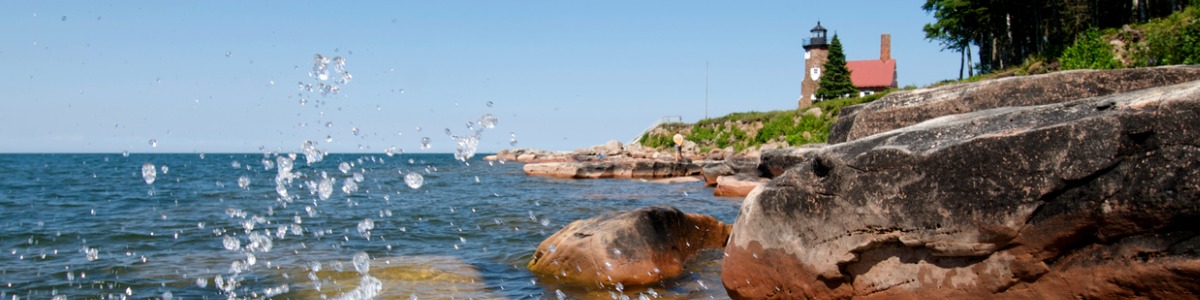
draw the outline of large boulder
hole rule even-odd
[[[1200,68],[1193,66],[1170,66],[1166,67],[1110,70],[1076,70],[1029,76],[1013,77],[948,86],[891,93],[871,103],[843,108],[838,119],[832,127],[828,137],[829,143],[840,143],[907,126],[937,117],[1002,107],[1040,105],[1126,92],[1141,89],[1176,84],[1200,79]]]
[[[727,245],[721,280],[733,298],[908,299],[1036,298],[1041,299],[1192,298],[1200,296],[1200,175],[1200,80],[1187,83],[1048,105],[998,108],[936,118],[915,125],[816,150],[803,161],[746,198]],[[1167,77],[1193,69],[1165,68],[1141,75],[1148,78]],[[1080,93],[1075,89],[1042,91],[1051,98],[1056,92]],[[1043,80],[1066,80],[1052,75]]]
[[[723,223],[710,216],[684,213],[674,207],[646,207],[630,211],[616,212],[573,222],[539,244],[533,258],[528,265],[529,269],[543,276],[571,283],[613,285],[646,285],[679,277],[683,272],[683,267],[699,250],[723,247],[731,229],[729,225]]]

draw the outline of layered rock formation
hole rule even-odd
[[[683,162],[656,160],[608,160],[604,161],[584,162],[556,162],[527,164],[522,168],[527,175],[566,178],[588,179],[605,178],[658,178],[692,176],[700,175],[701,166],[690,162]]]
[[[829,143],[840,143],[911,125],[937,117],[1002,107],[1040,105],[1106,95],[1181,83],[1200,79],[1200,68],[1189,66],[1167,66],[1167,67],[1108,70],[1076,70],[1037,75],[1005,78],[933,88],[894,92],[871,103],[843,108],[836,123],[832,126],[828,139]]]
[[[1006,79],[911,92],[879,105],[866,105],[850,115],[854,120],[842,129],[848,142],[817,149],[797,150],[762,158],[768,169],[786,170],[763,188],[748,196],[743,204],[723,260],[723,283],[733,298],[913,298],[1052,298],[1191,298],[1200,295],[1200,159],[1200,81],[1146,89],[1200,74],[1195,68],[1175,67],[1107,72],[1072,72]],[[1137,90],[1040,106],[1089,93],[1107,93]]]
[[[598,283],[604,285],[646,285],[677,277],[682,274],[684,264],[702,249],[723,247],[731,230],[729,226],[710,216],[684,213],[673,207],[647,207],[629,211],[612,213],[588,219],[573,222],[541,243],[538,247],[528,267],[536,273],[562,281],[591,285]]]

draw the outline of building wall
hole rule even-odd
[[[828,52],[827,48],[821,47],[815,47],[807,51],[808,54],[805,60],[804,78],[802,82],[802,95],[798,102],[798,107],[801,108],[812,105],[815,102],[814,95],[818,87],[818,78],[813,78],[811,69],[816,68],[821,69],[821,73],[824,74],[823,66],[827,58]]]

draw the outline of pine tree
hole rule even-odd
[[[819,78],[818,84],[819,86],[815,94],[818,99],[825,100],[839,98],[849,95],[854,95],[859,92],[854,86],[850,78],[850,71],[846,65],[846,59],[844,54],[837,34],[835,33],[829,48],[827,59],[822,68],[822,73]]]

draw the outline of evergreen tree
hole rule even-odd
[[[818,99],[824,100],[840,98],[848,94],[855,95],[859,92],[854,86],[850,77],[850,71],[846,65],[846,59],[837,34],[835,33],[830,44],[829,50],[826,61],[822,68],[822,73],[819,78],[818,84],[819,86],[815,94]]]

